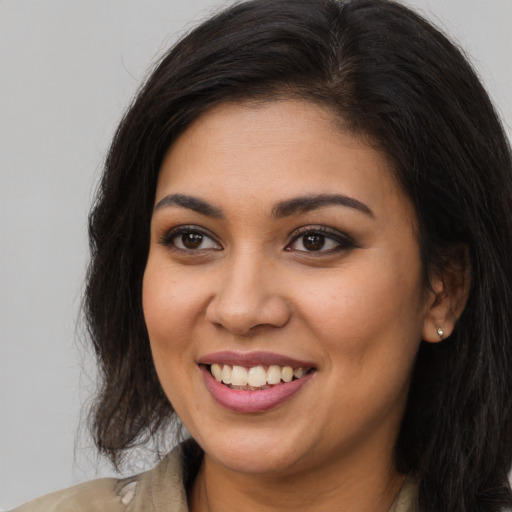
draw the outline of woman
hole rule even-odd
[[[100,479],[38,500],[18,510],[152,510],[195,511],[250,510],[496,511],[512,505],[507,475],[511,461],[511,330],[512,172],[509,146],[488,97],[464,57],[442,34],[402,5],[387,1],[261,0],[238,4],[196,28],[167,54],[141,90],[116,132],[90,222],[92,256],[85,309],[103,377],[103,388],[93,412],[93,431],[98,448],[119,467],[127,450],[159,435],[178,416],[192,436],[151,471],[125,480]]]

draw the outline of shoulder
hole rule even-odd
[[[67,489],[46,495],[28,503],[14,510],[13,512],[79,512],[83,511],[94,512],[98,511],[107,512],[126,512],[126,506],[122,503],[126,493],[125,485],[123,481],[112,478],[104,478],[80,484]]]
[[[12,512],[134,512],[142,511],[147,512],[164,512],[164,510],[172,510],[176,512],[187,512],[187,503],[185,487],[183,481],[183,467],[187,465],[187,457],[183,453],[182,447],[180,446],[170,452],[154,469],[126,479],[105,478],[83,483],[39,498],[13,510]]]
[[[418,487],[419,481],[411,476],[406,478],[398,495],[388,512],[416,512],[417,510]]]

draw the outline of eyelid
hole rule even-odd
[[[216,251],[223,250],[222,246],[215,235],[205,228],[197,225],[186,224],[171,227],[165,230],[163,234],[158,237],[158,243],[170,249],[187,253],[198,253],[208,251]],[[296,250],[297,252],[315,254],[326,254],[357,247],[359,247],[351,236],[337,229],[321,225],[307,225],[297,228],[288,235],[289,241],[285,247],[286,252],[294,250],[291,246],[301,237],[310,234],[318,234],[337,243],[338,247],[326,250],[310,251]],[[193,249],[183,249],[176,246],[173,241],[177,237],[181,234],[195,232],[209,239],[219,248]]]
[[[327,226],[317,225],[307,225],[295,229],[289,236],[290,241],[289,241],[284,249],[289,251],[294,250],[289,247],[301,237],[310,234],[319,234],[338,243],[339,247],[335,249],[321,251],[323,250],[315,251],[297,251],[297,252],[313,254],[327,254],[346,249],[359,247],[351,236],[334,228],[331,228]]]
[[[192,249],[188,250],[179,248],[173,243],[173,239],[182,234],[193,232],[198,233],[212,240],[219,248],[217,249],[202,249],[202,251],[209,250],[222,250],[223,248],[217,238],[208,230],[200,226],[187,224],[188,225],[180,225],[169,228],[158,238],[158,243],[163,246],[177,251],[194,253],[193,252],[201,253],[201,249],[194,250]]]

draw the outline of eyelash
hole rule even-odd
[[[168,231],[160,238],[159,243],[164,246],[174,250],[191,253],[200,251],[202,249],[183,248],[177,247],[175,241],[179,236],[190,235],[198,235],[202,238],[201,243],[205,238],[210,240],[220,248],[215,250],[222,250],[219,243],[215,239],[215,238],[203,229],[197,226],[189,225],[174,227]],[[212,248],[207,249],[212,250]]]
[[[302,253],[311,254],[319,253],[326,254],[330,254],[357,247],[354,240],[349,236],[338,231],[321,226],[311,227],[313,226],[305,226],[295,231],[292,235],[292,241],[286,246],[285,250],[292,251],[291,246],[302,238],[302,243],[304,246],[304,240],[306,236],[321,237],[322,239],[322,247],[318,250],[309,250],[297,251]],[[336,243],[336,247],[326,250],[322,250],[327,239]]]
[[[166,232],[159,240],[160,244],[173,250],[184,252],[191,254],[209,250],[219,251],[223,250],[221,245],[216,241],[214,237],[202,228],[191,225],[185,225],[173,228]],[[285,246],[285,251],[293,251],[293,245],[302,239],[302,244],[304,247],[304,239],[308,236],[320,238],[319,242],[321,245],[318,250],[295,250],[300,253],[311,254],[330,254],[357,247],[355,242],[347,235],[331,229],[321,226],[314,227],[310,226],[306,226],[296,230],[291,236],[292,240]],[[210,240],[210,243],[215,244],[218,248],[211,247],[203,248],[178,247],[175,242],[181,234],[183,246],[183,235],[195,235],[200,237],[199,243],[202,244],[206,240]],[[325,243],[330,240],[335,243],[336,247],[324,250]]]

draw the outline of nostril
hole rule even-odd
[[[291,308],[282,297],[255,293],[249,297],[242,297],[225,292],[210,302],[206,310],[206,317],[209,322],[218,327],[222,327],[236,335],[243,336],[252,335],[256,332],[269,327],[282,327],[288,323],[291,315]]]

